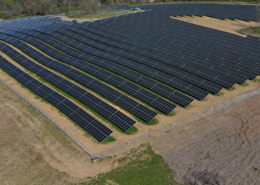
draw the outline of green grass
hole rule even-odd
[[[175,111],[173,111],[166,115],[166,116],[170,116],[168,117],[175,116],[177,113]]]
[[[153,118],[150,122],[146,123],[144,121],[144,124],[150,126],[158,124],[160,122],[155,118]]]
[[[131,13],[135,13],[133,12],[125,12],[119,11],[121,12],[117,12],[103,13],[90,14],[82,15],[68,15],[67,17],[71,18],[72,19],[85,19],[98,18],[96,19],[107,18],[117,16],[123,15]]]
[[[219,92],[215,94],[212,95],[217,96],[221,96],[225,94],[223,92]]]
[[[241,31],[245,33],[253,34],[260,35],[260,27],[250,27],[248,28],[242,29]]]
[[[19,15],[12,16],[8,18],[2,18],[5,20],[9,20],[21,18],[25,18],[36,17],[34,16],[33,16],[25,14],[20,14],[22,15],[17,16]],[[1,18],[0,17],[0,19],[1,19]]]
[[[251,81],[258,83],[260,82],[260,79],[259,79],[256,78]]]
[[[194,106],[190,104],[190,105],[187,106],[183,109],[189,110]]]
[[[249,84],[245,82],[241,84],[238,85],[245,87],[249,85]]]
[[[230,91],[234,91],[235,89],[235,87],[232,87],[227,89],[226,87],[226,90]]]
[[[237,30],[235,31],[241,34],[245,35],[245,33],[244,32],[240,30]]]
[[[142,144],[140,147],[133,149],[124,156],[126,157],[114,160],[114,164],[117,162],[120,166],[107,173],[101,174],[93,178],[89,178],[88,182],[82,183],[77,184],[79,185],[102,185],[111,184],[107,182],[113,182],[122,185],[182,185],[174,181],[173,177],[173,173],[161,156],[155,153],[152,148],[149,144]]]
[[[202,100],[200,101],[206,102],[204,101],[209,101],[207,100],[209,99],[205,98]]]
[[[117,140],[112,136],[111,135],[109,136],[104,140],[100,143],[104,144],[107,144],[113,142],[115,142]]]

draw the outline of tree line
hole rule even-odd
[[[148,3],[151,0],[0,0],[0,18],[9,19],[7,18],[26,16],[41,15],[45,15],[63,13],[67,13],[73,10],[85,10],[89,12],[96,12],[100,5],[107,6],[107,7],[125,5]],[[161,2],[180,1],[180,0],[154,0],[157,2]],[[247,2],[259,2],[259,0],[241,0]],[[182,2],[189,1],[199,1],[197,0],[181,0]],[[237,1],[235,0],[217,0],[220,1]],[[207,0],[210,1],[215,1],[213,0]]]
[[[44,15],[63,13],[68,13],[70,10],[79,9],[79,8],[83,10],[91,11],[98,8],[100,1],[98,0],[0,0],[0,18],[8,18],[16,16],[18,17],[23,16]]]

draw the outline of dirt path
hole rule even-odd
[[[200,119],[180,126],[171,132],[160,138],[152,142],[153,147],[161,154],[175,174],[175,180],[184,183],[202,184],[219,185],[240,185],[260,184],[260,159],[259,155],[260,151],[260,134],[259,136],[260,128],[260,94],[251,98],[218,111]]]

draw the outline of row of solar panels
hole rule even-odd
[[[149,5],[137,6],[140,8],[144,10],[152,10],[153,12],[157,11],[159,12],[163,12],[165,11],[170,12],[174,15],[178,15],[182,16],[185,15],[210,16],[221,19],[239,19],[249,21],[251,20],[256,21],[260,21],[258,20],[257,9],[257,5],[233,5],[215,4],[209,3],[211,4],[202,3],[204,4],[196,3],[186,3],[184,4],[177,4],[155,5]],[[117,9],[130,9],[134,7],[128,6],[122,6],[120,7],[114,7],[106,10]]]
[[[35,63],[13,49],[9,46],[6,45],[0,49],[17,62],[32,72],[41,77],[48,82],[56,86],[76,99],[80,101],[87,106],[114,124],[122,130],[127,131],[133,124],[134,126],[135,121],[125,115],[110,105],[101,100],[97,97],[93,95],[86,90],[82,88],[54,73]],[[52,68],[59,69],[61,72],[66,74],[75,72],[74,75],[76,76],[76,69],[74,72],[72,69],[68,68],[64,65],[48,59],[47,57],[42,57],[42,60],[45,60],[45,63],[48,63],[47,66],[51,66]],[[23,49],[27,51],[27,54],[37,54],[34,49],[31,48],[25,44],[21,43],[21,41],[12,38],[8,41],[13,41],[13,45]],[[96,86],[98,82],[94,80],[86,78],[88,76],[79,76],[86,81],[89,80],[90,83],[89,86]],[[113,94],[115,91],[106,88],[107,93]],[[103,85],[104,91],[106,86]],[[142,112],[136,108],[138,110],[132,110]],[[120,100],[120,95],[118,99]]]
[[[113,42],[114,37],[111,34],[111,36],[103,34],[102,36],[106,37],[108,39],[112,39],[109,41],[102,41],[113,46],[114,47],[124,47],[125,49],[126,50],[134,52],[147,57],[172,66],[172,67],[180,69],[184,71],[186,71],[200,77],[218,84],[225,87],[229,88],[233,86],[235,82],[236,81],[230,81],[229,83],[229,79],[224,77],[225,76],[219,76],[215,74],[210,71],[206,71],[200,72],[199,68],[193,65],[192,66],[186,65],[183,61],[177,60],[173,57],[168,57],[164,55],[160,54],[160,51],[154,52],[146,50],[146,48],[141,47],[134,45],[132,48],[134,49],[128,49],[130,44],[126,47],[122,46],[127,44],[127,42],[121,42],[121,46],[119,46],[120,44],[120,39],[117,39],[117,40]],[[89,31],[95,31],[87,28],[83,28]],[[211,92],[213,90],[211,89],[206,89]],[[217,92],[216,90],[215,93]]]
[[[10,32],[8,33],[18,38],[28,42],[39,49],[45,52],[51,56],[63,62],[71,65],[97,77],[106,82],[117,87],[126,92],[152,106],[162,112],[166,114],[170,113],[176,106],[165,100],[134,84],[130,83],[130,82],[108,72],[100,68],[85,62],[76,58],[71,57],[58,51],[43,43],[38,40],[23,34],[19,34]],[[146,114],[144,114],[144,117],[135,115],[147,122],[149,122],[153,117],[154,113],[151,113],[147,110]],[[147,114],[152,116],[146,118]],[[141,113],[136,112],[137,115]],[[96,91],[99,93],[98,88]],[[31,56],[37,56],[39,54]],[[127,108],[126,106],[122,108]],[[23,51],[27,52],[26,50]],[[44,60],[39,60],[42,61]]]
[[[59,33],[51,32],[47,30],[41,29],[41,32],[49,35],[56,39],[61,41],[83,52],[91,54],[107,60],[113,61],[113,62],[143,74],[161,82],[168,85],[189,95],[200,100],[205,98],[208,94],[208,93],[190,84],[176,78],[154,69],[134,61],[113,53],[112,53],[110,49],[109,51],[96,49],[92,47],[88,47],[88,45],[82,44],[80,42],[60,34]],[[147,77],[145,81],[145,85],[154,86],[158,83],[155,81],[150,80],[149,81]],[[143,76],[137,73],[135,75],[136,80],[137,79],[144,78]],[[136,60],[140,60],[138,56],[137,55]]]
[[[125,46],[120,47],[115,43],[109,39],[105,39],[100,36],[96,35],[80,29],[75,29],[75,27],[72,29],[70,28],[54,30],[85,44],[94,47],[103,51],[106,51],[113,54],[124,57],[143,64],[142,66],[148,66],[151,68],[147,68],[155,73],[161,71],[164,76],[170,80],[172,78],[171,76],[176,77],[174,80],[179,81],[181,84],[183,80],[188,83],[196,86],[212,93],[218,93],[222,87],[213,83],[196,76],[167,65],[137,53],[133,53],[131,50],[131,47]],[[95,37],[95,40],[92,39],[91,35]],[[146,67],[143,67],[142,70],[146,70]],[[126,47],[126,50],[122,49]],[[170,76],[168,77],[168,75],[172,75]],[[190,95],[193,96],[193,94]]]
[[[99,141],[102,141],[110,135],[112,131],[97,120],[91,116],[82,109],[66,98],[50,88],[43,84],[15,66],[1,56],[0,57],[0,67],[17,80],[25,86],[44,99],[56,107],[62,112],[79,125]],[[2,48],[3,44],[1,43],[0,47]]]
[[[98,36],[92,36],[93,39],[94,37],[96,41],[97,40],[106,44],[109,44],[114,47],[125,48],[123,49],[128,50],[132,52],[139,53],[140,55],[144,55],[147,57],[145,58],[152,57],[153,57],[154,60],[152,60],[153,62],[156,60],[159,61],[160,62],[156,64],[156,68],[160,70],[161,67],[165,71],[165,68],[163,68],[164,66],[169,68],[169,66],[167,65],[162,64],[162,61],[166,61],[166,55],[163,55],[161,56],[156,53],[155,53],[138,48],[134,47],[129,47],[129,45],[126,46],[127,42],[121,43],[120,45],[120,39],[116,40],[118,41],[113,41],[114,37],[112,36],[106,39],[102,38]],[[221,88],[222,87],[215,84],[204,79],[204,83],[195,83],[194,85],[198,86],[212,93],[218,93]],[[73,29],[74,32],[79,33],[85,36],[85,37],[89,37],[92,38],[89,35],[93,34],[86,31],[78,31],[75,29]],[[168,71],[164,72],[174,76],[174,71],[175,73],[179,71],[179,70],[174,67],[176,66],[171,66],[173,67],[170,67],[173,72],[169,73],[169,71]],[[186,81],[192,84],[193,79],[196,78],[194,75],[190,74],[191,75],[188,81]],[[143,63],[149,66],[149,64],[147,61]],[[174,60],[173,57],[169,58],[169,60]],[[234,82],[230,84],[230,86],[231,88],[234,83]],[[153,68],[154,63],[153,63],[150,64]],[[87,28],[83,28],[81,29],[90,30]],[[179,75],[178,78],[182,79],[181,75],[180,77]],[[149,62],[151,61],[151,59],[150,58]],[[208,88],[206,87],[204,86],[208,86]],[[184,74],[187,76],[186,74],[188,73]]]
[[[125,95],[106,85],[90,77],[85,74],[66,65],[51,59],[35,50],[29,46],[14,38],[8,37],[9,36],[0,35],[0,39],[5,41],[17,47],[36,60],[46,66],[56,70],[65,75],[87,87],[91,89],[118,105],[130,112],[134,115],[146,122],[150,121],[158,114],[139,103],[133,100]],[[110,118],[113,112],[118,112],[113,108],[111,107],[107,110],[111,109],[112,110],[111,114],[106,112],[103,116],[103,109],[107,109],[108,107],[101,108],[98,106],[100,101],[93,97],[89,99],[90,106],[86,101],[86,105],[97,112],[104,117],[116,125],[124,131],[128,130],[134,123],[131,119],[123,118],[123,120],[127,120],[127,123],[119,119],[117,121],[112,117]],[[85,99],[87,97],[82,97],[82,95],[87,94],[82,90],[74,90],[78,86],[74,86],[71,82],[67,82],[66,80],[61,80],[71,84],[69,85],[67,84],[62,86],[62,90],[73,96],[77,96],[74,98],[81,98],[80,101]],[[96,73],[98,69],[94,66],[89,65],[85,65],[85,62],[78,61],[77,65],[92,71]],[[59,83],[61,81],[59,76],[53,77],[51,76],[47,74],[43,74],[42,78],[48,78],[44,80],[54,80],[57,78]],[[8,50],[4,50],[8,55],[15,59],[11,51],[9,54]],[[110,80],[115,80],[118,78],[113,78],[113,76],[110,76]],[[175,106],[173,106],[170,110],[168,109],[167,111],[172,111]],[[30,65],[27,65],[26,68],[31,69]],[[57,85],[55,80],[54,85]],[[165,106],[163,103],[161,107]],[[34,73],[39,74],[35,72],[35,70]]]
[[[38,38],[42,40],[56,48],[72,56],[77,57],[79,58],[106,69],[134,82],[143,86],[167,98],[172,101],[177,103],[185,107],[191,103],[193,99],[190,98],[174,90],[147,77],[130,70],[104,59],[97,57],[94,55],[87,54],[74,49],[65,44],[60,43],[53,39],[45,35],[31,31],[23,31],[24,33],[33,35]],[[146,91],[145,96],[149,94],[151,94],[151,100],[157,99],[154,103],[156,104],[157,100],[161,100],[160,98]],[[133,92],[134,94],[131,93],[131,95],[135,95],[135,93],[139,88],[137,89],[138,86],[131,84],[132,87],[136,86],[136,91]],[[165,106],[173,107],[170,105],[164,101]],[[7,34],[12,34],[8,31],[6,31]],[[153,87],[149,84],[154,83]],[[57,56],[57,53],[53,54]],[[108,75],[112,75],[110,74],[108,73]],[[164,112],[165,114],[165,111],[161,111]],[[15,34],[18,35],[20,34]],[[35,46],[38,47],[40,46]]]
[[[51,18],[47,18],[50,16],[43,17],[45,16],[40,16],[42,17],[35,17],[29,18],[17,19],[5,21],[0,22],[0,27],[3,28],[7,29],[18,28],[28,28],[41,27],[55,23],[70,24],[72,23],[70,22],[66,22],[61,20],[61,18],[57,17]]]
[[[244,55],[244,59],[240,57],[240,61],[231,61],[235,59],[234,56],[230,50],[226,51],[226,52],[229,56],[226,57],[224,63],[225,64],[221,63],[222,66],[218,67],[217,65],[219,65],[219,60],[212,60],[213,64],[215,64],[214,68],[208,66],[206,66],[210,64],[209,60],[208,60],[203,63],[203,61],[194,60],[194,59],[199,52],[204,52],[199,55],[201,56],[205,55],[205,51],[203,51],[207,48],[210,49],[210,53],[214,53],[215,49],[214,46],[210,47],[207,42],[203,48],[204,49],[200,48],[195,52],[189,52],[192,54],[192,58],[190,58],[188,62],[192,64],[196,64],[198,66],[205,69],[214,70],[219,73],[228,73],[229,76],[234,79],[237,79],[237,82],[242,83],[249,77],[249,78],[253,78],[257,75],[259,71],[255,68],[256,66],[257,65],[253,66],[252,65],[249,61],[245,59],[247,57],[248,53],[244,52],[241,53],[237,52],[236,54]],[[172,52],[172,58],[175,57],[179,57],[175,55],[179,54],[172,51],[182,52],[182,50],[178,50],[178,47],[187,47],[185,46],[179,45],[182,43],[175,43],[174,40],[176,37],[170,37],[162,38],[166,41],[164,42],[168,42],[172,41],[172,45],[168,46],[171,47],[163,53],[162,48],[166,49],[165,48],[165,45],[162,44],[160,47],[154,47],[158,41],[154,37],[150,36],[151,40],[151,42],[155,42],[155,44],[147,44],[146,48],[145,49],[150,46],[149,50],[150,49],[153,49],[158,53],[166,54]],[[139,42],[140,45],[147,42],[144,37],[141,37],[141,39],[136,39],[133,41]],[[189,58],[186,58],[189,53],[188,53],[192,48],[193,47],[191,47],[186,50],[185,55],[180,56],[186,60]],[[204,38],[207,33],[211,31],[209,28],[210,31],[206,31],[205,34],[200,33],[200,37],[198,35],[196,39],[201,38]],[[118,28],[117,25],[113,25],[110,21],[108,25],[109,25],[118,30],[119,28],[121,31],[122,27]],[[194,47],[198,47],[202,44],[194,42],[196,43],[192,43]],[[194,35],[189,33],[185,33],[184,37],[189,37],[189,35]],[[170,32],[171,32],[172,29],[170,29],[166,31],[170,33],[169,34],[163,34],[165,35],[169,35],[171,36]],[[190,45],[184,40],[185,41],[181,42],[185,45]],[[192,24],[186,23],[186,27],[188,28]],[[251,51],[250,53],[251,57],[253,55],[257,55],[257,53],[255,54]],[[100,27],[94,27],[96,28],[92,30],[100,30]],[[198,28],[193,30],[198,30],[203,27],[196,26]],[[245,46],[240,50],[246,50],[248,51]],[[112,33],[113,35],[113,29],[110,33],[106,32],[107,35]],[[91,25],[95,25],[97,24],[92,24],[87,26],[87,30]],[[241,65],[241,68],[235,66],[238,62],[238,66]],[[259,57],[255,57],[255,59],[259,61]],[[108,28],[104,27],[103,28],[104,30],[108,30]],[[225,45],[223,44],[218,47],[224,47]],[[138,26],[136,27],[141,30],[143,29]],[[125,32],[130,33],[132,29]],[[180,35],[176,35],[181,39],[182,38]],[[134,40],[130,39],[129,37],[129,42]],[[175,24],[176,25],[173,29],[177,27],[178,28],[179,27]],[[138,35],[138,31],[137,29],[136,34],[137,35]],[[182,30],[178,32],[178,33],[182,33]],[[224,40],[224,42],[228,42],[228,40]],[[243,66],[244,70],[240,70]],[[194,40],[194,37],[189,40]],[[233,47],[237,46],[238,49],[240,47],[236,45]],[[116,38],[114,36],[114,35],[110,37]],[[216,43],[215,42],[215,47],[217,47]],[[252,69],[254,69],[253,73],[252,74]],[[154,30],[151,27],[150,30]],[[240,71],[237,74],[236,71]],[[176,21],[174,20],[168,20],[171,21]],[[192,63],[191,60],[195,61]],[[227,35],[231,35],[226,33],[225,33]],[[245,75],[249,75],[250,76],[245,76]],[[252,58],[250,58],[251,62]],[[131,25],[128,21],[127,22]],[[242,44],[239,45],[242,46]],[[218,49],[215,50],[218,51]],[[181,22],[183,21],[178,21]],[[226,48],[229,49],[231,48]],[[227,68],[222,68],[225,67]]]
[[[216,94],[221,88],[221,86],[219,86],[213,83],[207,86],[211,86],[212,88],[205,89],[208,90],[209,92],[213,92],[215,91]],[[124,47],[124,49],[126,48],[127,51],[127,47],[129,51],[138,53],[138,50],[142,56],[143,54],[144,56],[144,52],[139,48],[133,51],[133,49],[129,49],[129,47],[130,46],[125,47],[123,46],[121,45],[122,49]],[[107,43],[105,44],[109,44],[109,42],[110,42],[110,45],[113,45],[115,47],[119,47],[117,43],[112,41],[108,41],[107,42],[103,40],[104,41],[100,40],[99,41]],[[160,61],[166,61],[162,59],[166,59],[161,57],[160,58],[157,54],[157,57],[154,57],[154,58],[158,61],[156,62]],[[154,54],[156,56],[157,53],[146,52],[150,54],[145,56],[149,57],[153,57],[153,56],[150,55]],[[157,65],[158,67],[157,68],[163,67],[163,64],[161,62]],[[232,82],[229,87],[232,87],[233,86],[235,82]],[[177,71],[179,71],[175,68],[171,70],[175,71],[173,72]],[[214,84],[217,90],[213,90],[214,86]],[[143,63],[147,65],[147,62],[145,62]],[[190,68],[190,70],[191,70],[195,68]],[[217,80],[214,76],[215,81]],[[224,78],[223,78],[224,80],[221,81],[227,80]],[[86,36],[85,32],[84,35],[85,36]],[[97,37],[94,38],[97,39],[98,35]],[[194,75],[192,78],[194,79]],[[74,30],[73,30],[73,31],[77,32]],[[126,43],[123,44],[126,45]],[[206,80],[205,83],[207,82],[208,83]],[[183,65],[182,63],[181,66]],[[178,64],[177,62],[176,64]],[[185,67],[187,67],[186,65]],[[221,78],[220,76],[219,78]],[[188,82],[190,82],[189,80]]]
[[[236,79],[236,77],[237,79],[236,74],[228,73],[229,76],[231,76],[231,78],[235,78],[237,81],[234,81],[231,83],[232,85],[236,82],[242,83],[248,78],[242,77],[243,78],[238,78],[238,80]],[[204,68],[206,67],[201,64],[196,64],[200,66],[198,67],[204,67]],[[53,34],[54,37],[58,35],[56,34],[57,35]],[[209,68],[213,68],[211,70],[213,69],[214,70],[216,69],[211,67]],[[76,47],[75,45],[77,44],[75,42],[74,45]],[[220,71],[223,69],[218,69]],[[61,39],[63,38],[65,37],[61,37]],[[224,74],[226,73],[221,73]],[[139,65],[138,67],[140,67]],[[225,70],[224,68],[223,70]],[[84,52],[84,49],[83,50]]]

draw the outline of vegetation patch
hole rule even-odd
[[[93,178],[89,178],[88,182],[77,184],[80,185],[92,185],[96,184],[103,185],[108,184],[108,182],[113,182],[112,184],[128,185],[131,184],[154,185],[170,185],[168,184],[175,185],[181,185],[174,181],[172,171],[164,161],[162,157],[154,152],[149,144],[143,144],[139,147],[131,150],[130,152],[126,153],[125,157],[116,160],[113,164],[117,163],[119,167],[118,167],[107,173],[98,175],[98,176]]]
[[[125,132],[121,131],[127,135],[131,135],[137,133],[138,131],[139,130],[135,127],[133,126],[130,128]]]
[[[221,96],[225,94],[223,92],[219,92],[219,93],[214,94],[214,96]]]
[[[245,83],[240,84],[240,86],[241,86],[245,87],[249,85],[249,84],[245,82]]]
[[[144,122],[143,124],[150,126],[158,124],[160,122],[155,118],[154,118],[149,122],[148,123]]]
[[[115,10],[113,11],[99,11],[95,13],[72,13],[68,15],[68,17],[74,19],[72,18],[79,19],[92,19],[90,18],[97,19],[106,18],[111,17],[123,15],[131,13],[133,13],[133,12],[126,10],[128,11]]]
[[[166,115],[166,116],[170,116],[168,117],[175,116],[177,113],[175,111],[173,111]]]
[[[251,81],[259,83],[260,81],[260,79],[258,79],[256,78]]]
[[[100,143],[104,144],[107,144],[113,142],[115,142],[117,140],[112,136],[111,135],[109,136],[104,140]]]
[[[230,91],[234,91],[235,89],[235,87],[232,87],[227,89],[226,87],[226,90]]]
[[[259,35],[260,35],[260,27],[250,27],[248,28],[242,29],[241,31],[248,34]]]

